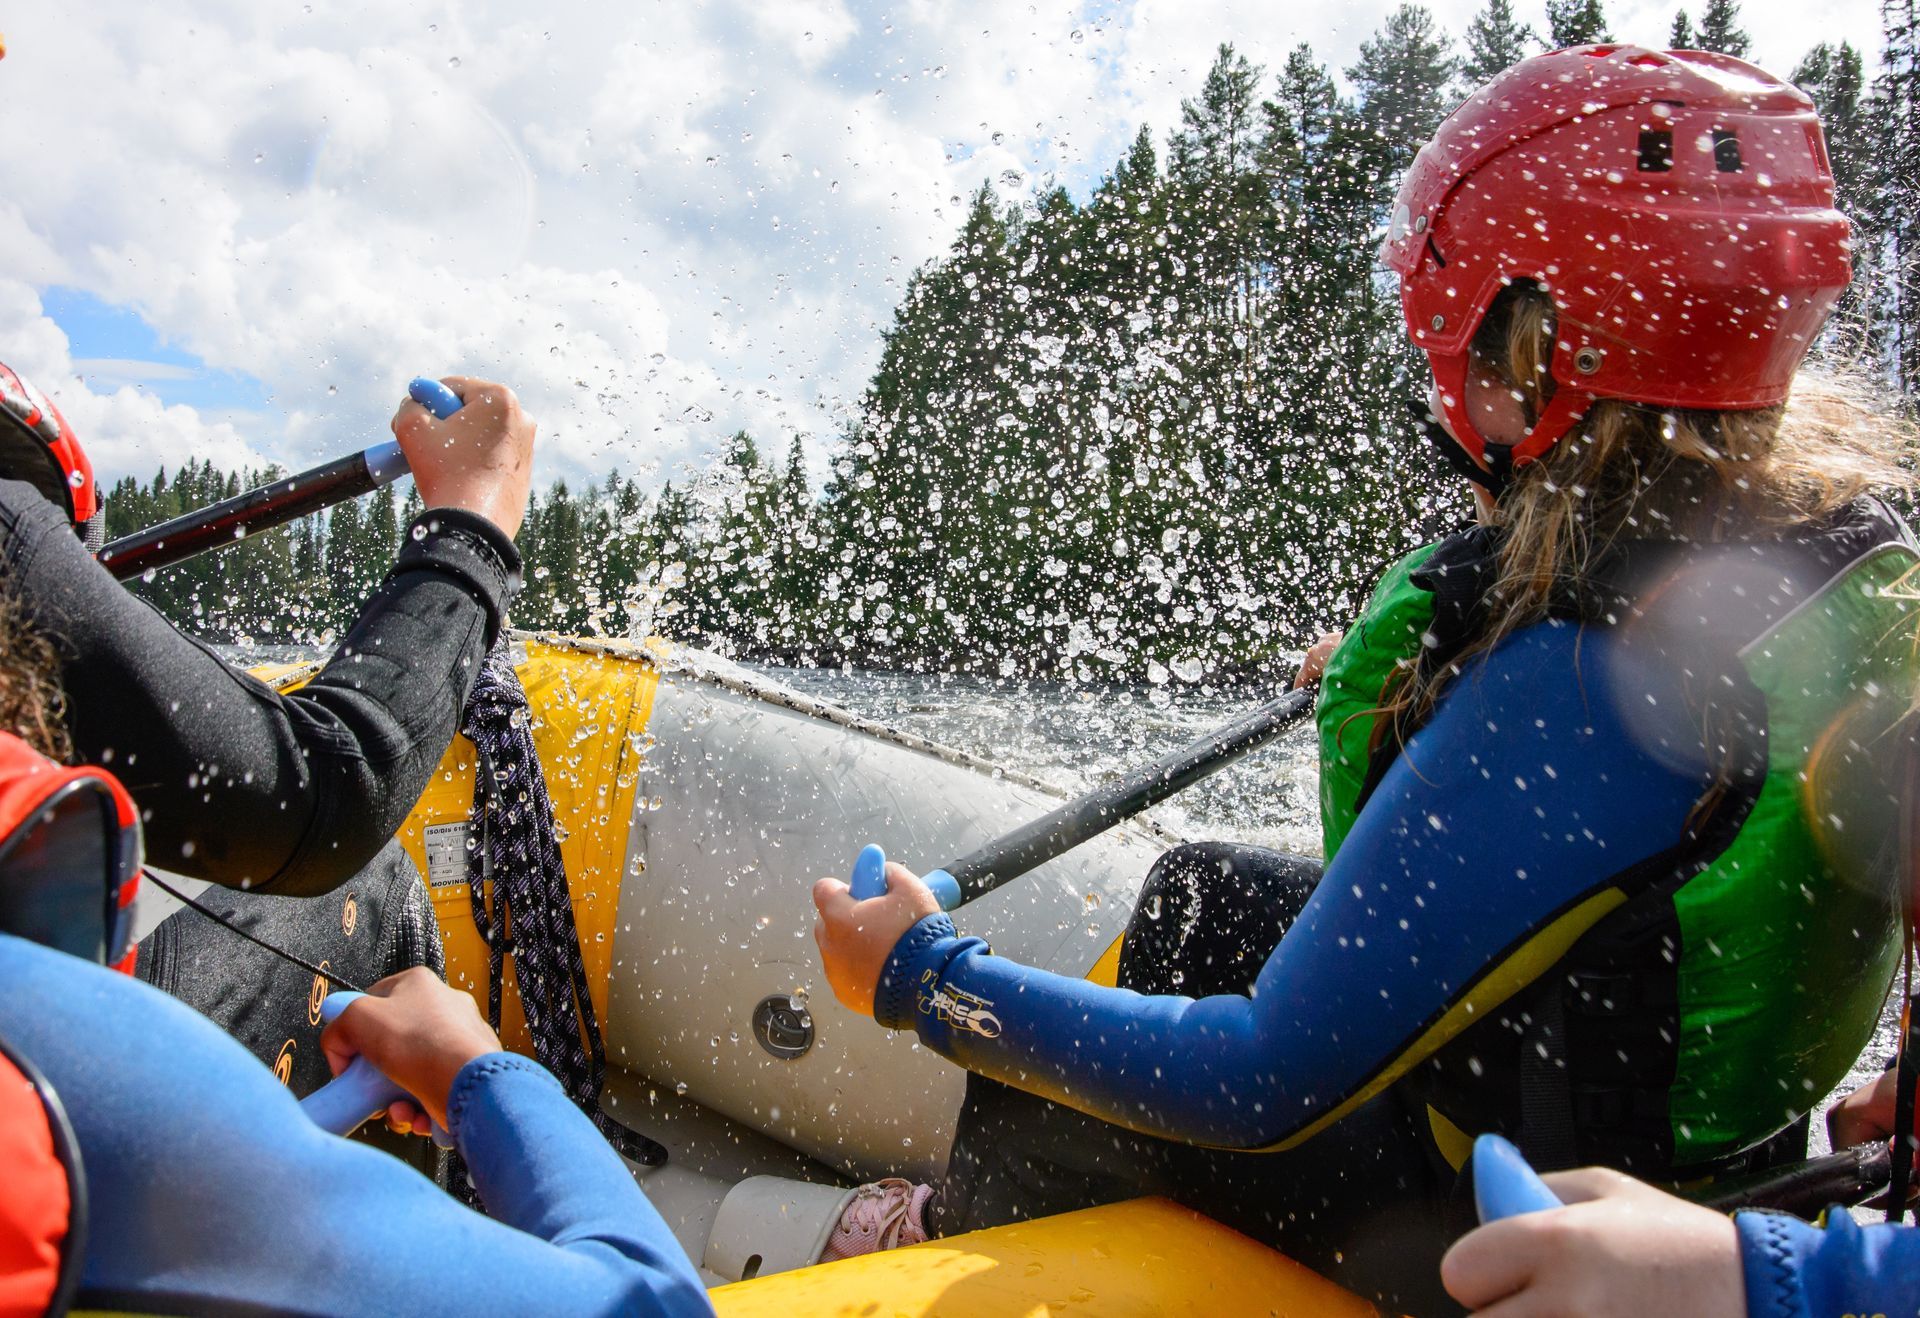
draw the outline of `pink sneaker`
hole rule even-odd
[[[932,1185],[914,1184],[902,1178],[892,1177],[858,1187],[841,1216],[821,1255],[821,1262],[857,1257],[892,1248],[921,1243],[928,1239],[924,1221],[925,1206],[932,1193]]]

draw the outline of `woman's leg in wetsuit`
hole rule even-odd
[[[1179,846],[1163,854],[1150,873],[1125,935],[1118,971],[1118,985],[1144,993],[1197,997],[1221,994],[1248,995],[1263,966],[1312,893],[1322,873],[1319,860],[1221,841]]]
[[[1435,1190],[1419,1133],[1398,1102],[1378,1098],[1293,1151],[1255,1154],[1203,1148],[1143,1136],[998,1082],[971,1075],[949,1168],[929,1206],[929,1226],[942,1236],[1152,1194],[1169,1196],[1276,1247],[1345,1284],[1419,1313],[1429,1310],[1438,1291],[1437,1252],[1406,1246],[1431,1214]],[[1246,994],[1319,880],[1319,861],[1237,844],[1203,843],[1174,848],[1155,863],[1128,928],[1119,966],[1119,985],[1145,993]]]

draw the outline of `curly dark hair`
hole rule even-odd
[[[57,656],[51,641],[35,628],[16,597],[0,581],[0,730],[11,732],[48,757],[64,763],[72,759],[72,747],[65,720],[65,695],[60,680]]]

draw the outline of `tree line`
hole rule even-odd
[[[1145,127],[1083,201],[1052,184],[1015,198],[979,189],[948,252],[909,279],[854,424],[827,441],[831,467],[822,489],[809,478],[802,436],[771,456],[744,432],[723,441],[710,465],[651,492],[617,473],[579,489],[561,482],[537,497],[519,537],[527,583],[512,612],[518,626],[617,635],[656,631],[758,658],[1169,682],[1274,670],[1285,650],[1349,617],[1390,559],[1465,513],[1465,496],[1410,432],[1408,407],[1424,395],[1424,369],[1404,341],[1395,290],[1373,258],[1399,176],[1453,104],[1485,79],[1537,50],[1613,39],[1600,0],[1549,0],[1544,34],[1518,21],[1508,0],[1489,0],[1456,42],[1422,5],[1405,4],[1362,44],[1343,86],[1305,43],[1265,71],[1227,44],[1164,140]],[[1823,114],[1840,205],[1855,222],[1855,277],[1820,349],[1913,399],[1920,376],[1920,0],[1885,0],[1880,76],[1847,43],[1816,45],[1791,72]],[[326,640],[343,626],[385,567],[409,514],[390,489],[136,585],[172,616],[216,638]],[[108,496],[110,533],[121,534],[268,477],[192,464],[143,484],[125,479]],[[1672,19],[1670,45],[1747,55],[1737,0],[1714,0]]]

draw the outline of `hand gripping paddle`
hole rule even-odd
[[[341,1137],[352,1133],[371,1118],[385,1111],[393,1102],[405,1099],[418,1105],[418,1100],[380,1071],[365,1056],[359,1056],[334,1079],[299,1102],[300,1109],[320,1128]],[[322,1025],[329,1024],[353,1001],[365,995],[357,992],[340,991],[329,994],[321,1006]],[[436,1122],[433,1128],[433,1139],[440,1148],[453,1148],[453,1140]]]
[[[1562,1202],[1534,1171],[1517,1148],[1510,1142],[1497,1134],[1483,1134],[1475,1140],[1471,1158],[1477,1213],[1483,1225],[1508,1217],[1560,1207]]]

